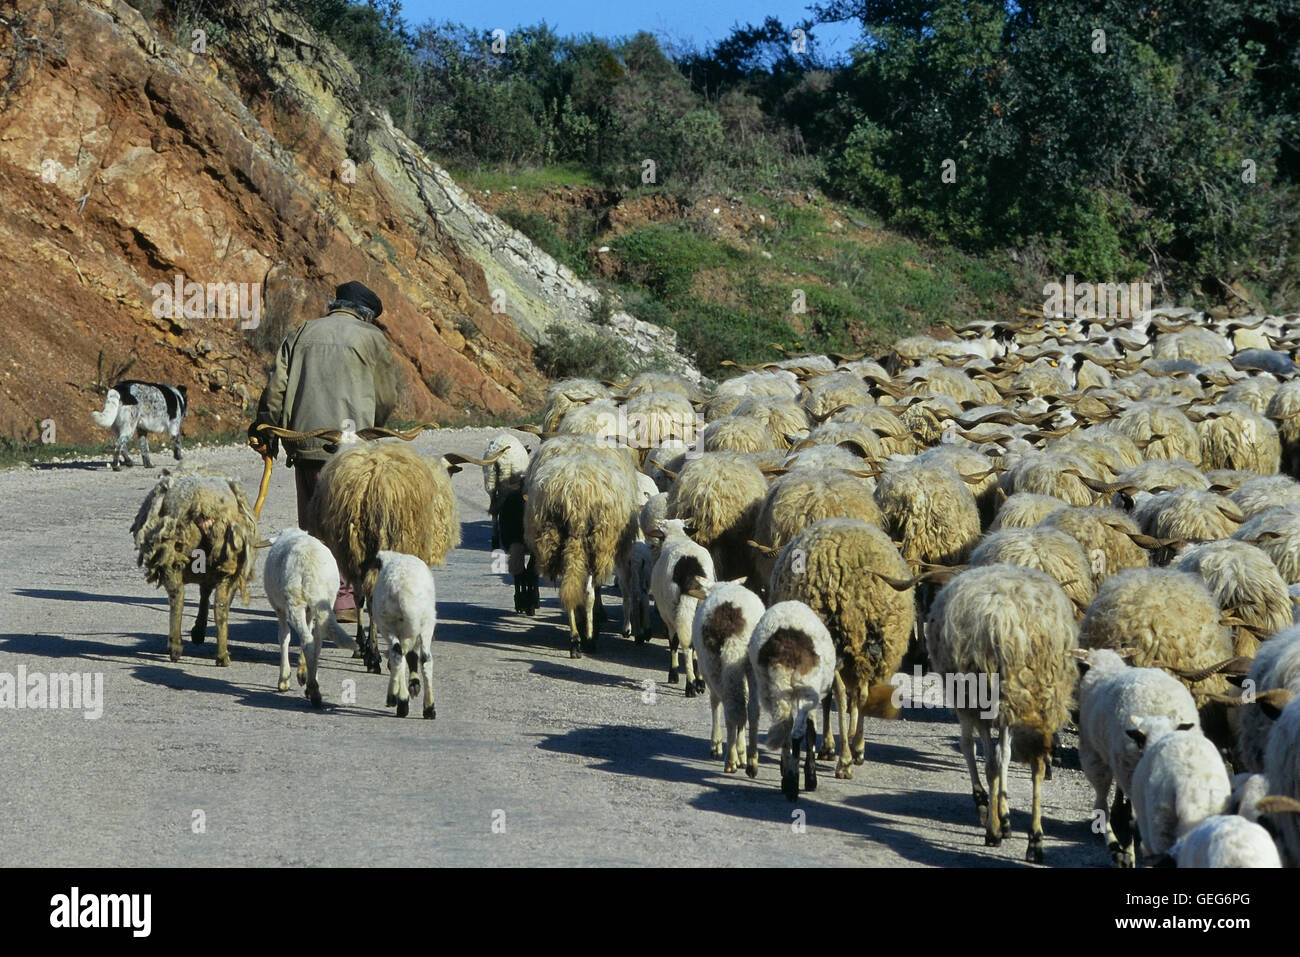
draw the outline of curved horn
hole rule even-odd
[[[1300,800],[1284,795],[1267,795],[1257,801],[1255,807],[1261,813],[1269,814],[1290,813],[1300,813]]]

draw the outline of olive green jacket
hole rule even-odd
[[[306,322],[283,341],[273,370],[259,402],[255,423],[268,423],[298,432],[351,427],[358,430],[386,424],[397,401],[397,373],[391,349],[383,331],[343,306],[323,317]],[[284,442],[289,463],[299,460],[323,462],[330,457],[321,439],[297,443]]]

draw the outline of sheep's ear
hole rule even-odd
[[[744,585],[747,580],[747,576],[741,576],[741,577],[729,580],[725,582],[725,584]]]
[[[1145,745],[1146,735],[1141,731],[1135,728],[1131,728],[1126,731],[1126,733],[1130,739],[1134,741],[1139,747],[1143,747]]]
[[[698,577],[693,578],[689,587],[683,590],[683,594],[702,600],[708,597],[708,591],[705,589],[703,581]]]
[[[1185,731],[1192,730],[1195,726],[1195,724],[1191,722],[1182,722],[1177,725],[1176,730],[1181,731]]]

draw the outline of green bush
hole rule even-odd
[[[633,369],[625,348],[618,340],[593,332],[577,331],[559,323],[553,323],[546,328],[547,341],[534,348],[534,361],[540,371],[550,379],[563,379],[573,377],[583,377],[601,380],[621,380]]]

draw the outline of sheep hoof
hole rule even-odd
[[[714,758],[723,757],[723,746],[720,741],[711,742],[710,756]]]
[[[201,629],[196,627],[190,631],[191,643],[198,644],[203,644],[206,637],[206,629]]]
[[[352,655],[352,659],[361,659],[365,657],[363,649],[359,646],[353,650]]]
[[[995,834],[986,831],[985,836],[985,846],[992,847],[1000,846],[1001,841],[1001,837]]]
[[[114,472],[120,472],[121,468],[120,464],[114,463],[111,467]]]
[[[428,719],[436,719],[436,708],[432,705],[423,709],[423,718]]]
[[[797,772],[783,772],[782,777],[782,790],[786,797],[792,802],[797,801],[798,795],[798,779]]]
[[[852,763],[840,761],[836,765],[835,777],[838,779],[852,779],[853,774]]]
[[[697,693],[694,682],[686,681],[684,692],[686,698],[693,698],[697,696]]]
[[[641,634],[636,635],[635,640],[637,644],[647,643],[651,637],[650,633],[646,632]]]
[[[697,677],[694,682],[694,686],[697,693],[702,694],[707,690],[707,685],[702,677]]]
[[[724,772],[729,774],[734,773],[738,770],[738,765],[731,762],[727,762],[724,766]]]
[[[1000,821],[1001,835],[1004,838],[1010,837],[1012,832],[1010,814],[1001,815]]]
[[[171,662],[176,663],[181,659],[182,653],[179,644],[174,647],[169,645],[169,657]]]
[[[837,752],[834,747],[833,738],[826,741],[816,754],[819,759],[826,760],[836,757]]]
[[[386,697],[386,706],[391,707],[395,706],[399,701],[395,692],[389,691]]]
[[[1116,842],[1111,842],[1108,846],[1109,851],[1114,865],[1122,869],[1134,867],[1134,862],[1127,849],[1123,848]]]
[[[284,678],[279,680],[277,690],[282,692],[288,690],[289,686],[289,682],[288,678]]]
[[[811,792],[817,790],[817,777],[815,767],[810,767],[805,769],[804,790]]]
[[[746,773],[749,778],[757,778],[758,769],[756,761],[751,761],[746,768]]]
[[[1042,834],[1036,834],[1031,837],[1026,854],[1026,861],[1033,864],[1043,864]]]
[[[396,713],[398,718],[406,718],[409,712],[409,699],[407,700],[399,700],[397,703]]]
[[[667,680],[669,684],[677,684],[679,680],[678,672],[674,670],[670,670],[668,674],[668,678]]]
[[[987,793],[982,789],[973,792],[973,798],[977,812],[978,822],[981,827],[987,827],[989,808],[989,798]]]
[[[860,766],[865,763],[865,752],[860,752],[855,750],[853,753],[853,763]]]
[[[308,697],[313,707],[319,709],[322,707],[322,696],[318,688],[308,690]]]
[[[216,657],[215,662],[217,667],[228,667],[231,661],[231,657],[228,651],[227,652],[219,653]]]
[[[569,653],[571,659],[582,659],[582,653],[579,640],[575,638],[570,640]]]
[[[581,649],[588,653],[594,653],[596,650],[596,642],[594,637],[589,639],[583,639],[581,643]]]

